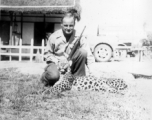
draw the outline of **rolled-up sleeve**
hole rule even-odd
[[[48,40],[46,48],[44,52],[44,55],[45,61],[50,61],[56,63],[58,62],[58,60],[54,54],[55,44],[55,42],[54,44],[55,38],[52,36],[50,36]]]

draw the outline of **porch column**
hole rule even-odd
[[[21,13],[21,40],[22,38],[23,26],[23,13]]]
[[[43,18],[43,22],[44,26],[43,24],[44,34],[43,39],[46,39],[46,32],[45,27],[46,19],[46,15],[44,13]]]
[[[13,26],[13,12],[10,12],[10,32],[9,45],[12,45],[12,38]]]

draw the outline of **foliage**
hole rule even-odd
[[[81,91],[82,92],[75,91],[69,91],[62,94],[65,96],[59,97],[61,98],[47,94],[43,96],[42,92],[44,88],[40,81],[40,75],[27,75],[20,73],[17,69],[11,68],[6,69],[0,69],[0,82],[1,80],[0,89],[0,120],[14,120],[18,119],[25,120],[102,120],[120,120],[118,119],[125,120],[148,120],[147,113],[146,109],[140,104],[139,99],[139,94],[137,95],[134,91],[129,94],[124,96],[113,94],[106,93],[104,94],[99,92]]]
[[[147,39],[141,39],[140,41],[143,47],[144,46],[151,46],[152,44],[152,32],[148,31],[150,32],[147,32]]]
[[[148,32],[147,35],[148,41],[151,46],[152,44],[152,32]]]
[[[152,40],[148,39],[143,39],[141,40],[142,46],[148,46],[152,45]]]

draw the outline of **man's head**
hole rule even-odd
[[[69,12],[67,13],[66,13],[62,19],[61,24],[62,29],[65,35],[71,35],[73,33],[75,24],[75,19],[76,19],[74,14],[70,12]]]

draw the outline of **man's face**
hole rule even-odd
[[[67,17],[63,18],[63,20],[61,26],[64,33],[64,34],[69,35],[71,35],[73,32],[75,24],[74,19],[73,17]]]

